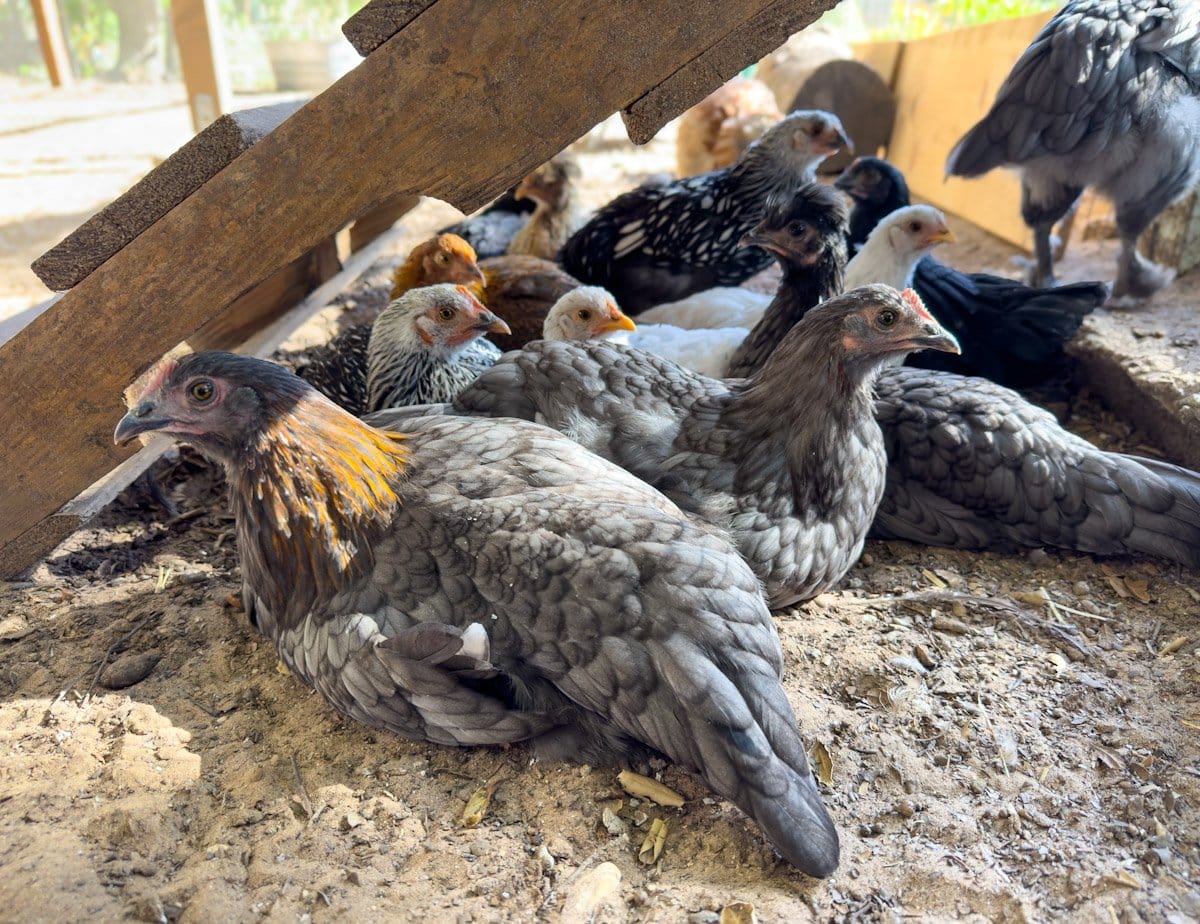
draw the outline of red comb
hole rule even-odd
[[[936,321],[925,307],[922,301],[915,291],[911,288],[907,288],[900,293],[902,300],[918,314],[921,318],[932,321]]]

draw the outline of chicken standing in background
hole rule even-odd
[[[684,178],[731,166],[748,145],[781,119],[783,115],[772,91],[761,81],[738,76],[734,77],[684,113],[679,122],[676,137],[677,176]]]
[[[685,329],[669,325],[640,323],[616,330],[606,337],[606,341],[636,348],[670,360],[687,369],[716,378],[723,376],[732,355],[749,332],[744,328]],[[570,300],[591,316],[619,312],[610,293],[600,287],[582,286],[565,295],[563,301]],[[589,339],[584,336],[565,339]]]
[[[482,337],[486,334],[508,333],[508,325],[482,304],[463,286],[438,285],[411,291],[389,305],[373,323],[368,348],[366,410],[450,401],[481,373],[492,366],[500,356],[500,349]]]
[[[661,754],[691,770],[754,817],[787,860],[813,876],[827,876],[838,866],[838,837],[810,772],[794,714],[782,687],[782,648],[755,576],[720,533],[692,522],[656,491],[557,433],[530,422],[431,417],[410,419],[403,434],[378,431],[342,411],[291,373],[262,360],[211,351],[161,365],[139,401],[119,422],[113,438],[122,444],[143,433],[164,432],[192,444],[224,466],[231,489],[247,611],[293,673],[349,718],[411,738],[446,745],[500,745],[528,741],[542,755],[601,763],[640,761]]]
[[[489,338],[503,350],[518,348],[530,340],[539,339],[546,315],[557,300],[580,283],[550,261],[527,255],[503,255],[475,263],[475,253],[470,244],[455,235],[442,233],[433,242],[437,249],[436,259],[447,265],[477,266],[476,278],[468,286],[473,294],[489,308],[506,319],[511,331],[508,335],[494,334]],[[400,280],[397,274],[393,287],[393,299],[400,290]]]
[[[873,283],[904,287],[910,286],[918,262],[940,244],[956,240],[940,210],[928,205],[916,205],[897,210],[884,218],[871,233],[864,244],[846,266],[846,288]]]
[[[441,229],[440,234],[452,234],[461,238],[471,246],[478,260],[505,254],[515,236],[525,227],[536,208],[534,201],[516,196],[519,185],[509,190],[481,211],[458,222]]]
[[[586,221],[586,214],[579,200],[577,185],[581,172],[578,164],[570,154],[563,152],[525,178],[517,187],[516,198],[534,201],[536,207],[528,221],[513,238],[507,250],[510,255],[529,255],[555,261],[568,238]]]
[[[1113,295],[1146,297],[1169,283],[1174,272],[1146,260],[1137,253],[1137,239],[1164,208],[1200,181],[1200,6],[1193,0],[1075,0],[1066,4],[1047,24],[1013,67],[988,113],[954,147],[945,166],[949,176],[978,177],[1001,165],[1018,167],[1022,176],[1022,217],[1034,233],[1036,264],[1032,282],[1039,287],[1054,284],[1050,235],[1053,225],[1075,206],[1084,188],[1090,185],[1113,202],[1122,245]]]
[[[728,378],[747,377],[762,367],[768,357],[792,328],[811,309],[822,301],[844,291],[844,270],[847,260],[845,237],[847,216],[845,203],[837,193],[828,187],[816,182],[804,186],[791,198],[774,204],[759,223],[741,242],[746,246],[758,246],[774,256],[782,269],[782,278],[774,297],[761,317],[732,356],[724,374]]]
[[[663,185],[644,187],[628,192],[603,207],[568,241],[562,252],[563,267],[582,282],[607,287],[627,311],[638,311],[712,287],[737,285],[771,262],[763,252],[737,248],[740,238],[757,224],[770,199],[791,194],[799,185],[813,178],[817,163],[849,143],[837,117],[817,110],[789,114],[743,153],[733,167]]]
[[[1067,362],[1062,346],[1076,334],[1084,318],[1107,300],[1109,289],[1103,282],[1085,282],[1040,289],[1031,288],[1013,280],[984,273],[963,273],[926,255],[917,262],[911,286],[943,324],[957,337],[964,352],[959,356],[926,353],[912,358],[911,364],[969,375],[980,375],[1007,386],[1020,388],[1040,384],[1062,372]],[[909,191],[902,173],[893,165],[877,158],[858,158],[834,183],[855,201],[850,218],[850,246],[861,245],[883,217],[910,204]]]
[[[958,348],[912,295],[877,286],[853,291],[814,308],[785,337],[757,375],[744,382],[720,382],[642,351],[595,342],[571,343],[538,342],[506,356],[459,396],[453,407],[456,413],[542,421],[653,485],[689,513],[728,532],[764,586],[772,609],[812,597],[836,583],[857,559],[883,490],[885,464],[882,438],[872,412],[872,384],[882,368],[912,350]]]

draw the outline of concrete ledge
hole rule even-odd
[[[125,193],[90,218],[61,242],[36,260],[31,268],[51,290],[60,291],[73,287],[203,185],[231,162],[300,108],[303,102],[289,102],[245,110],[222,116],[189,141]]]
[[[1174,297],[1127,310],[1102,309],[1088,318],[1068,349],[1079,361],[1088,383],[1116,412],[1147,433],[1173,461],[1200,470],[1200,317],[1192,300],[1178,298],[1179,292],[1166,291]],[[1190,278],[1176,283],[1180,288],[1197,288]]]

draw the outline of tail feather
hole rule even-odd
[[[967,178],[978,177],[1005,163],[1005,157],[1003,149],[993,143],[989,137],[987,116],[964,135],[952,150],[946,162],[945,173],[947,177],[956,176]]]
[[[1124,543],[1127,551],[1153,555],[1195,568],[1200,567],[1200,473],[1165,462],[1147,458],[1114,454],[1123,463],[1130,464],[1118,480],[1124,496],[1132,511],[1132,527]]]

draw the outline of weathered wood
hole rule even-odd
[[[854,143],[854,151],[841,151],[824,161],[820,167],[821,174],[840,173],[855,156],[876,156],[889,142],[895,121],[896,101],[887,84],[874,69],[858,61],[844,60],[824,63],[803,84],[790,104],[789,111],[800,109],[820,109],[836,113]]]
[[[0,576],[11,579],[22,575],[68,536],[98,513],[154,463],[172,444],[170,438],[153,437],[138,451],[16,540],[0,547]],[[350,259],[340,272],[324,281],[301,301],[270,323],[260,327],[240,344],[230,340],[240,332],[230,327],[223,336],[212,327],[232,313],[233,306],[210,324],[207,333],[198,333],[185,349],[223,348],[260,357],[270,357],[305,323],[375,264],[379,257],[404,232],[396,229],[384,232]],[[306,265],[310,274],[321,272],[320,267],[327,266],[331,243],[327,241],[276,276],[282,275]],[[262,286],[273,285],[274,277]],[[325,256],[319,256],[315,251],[324,251]]]
[[[372,0],[346,21],[342,27],[342,32],[358,53],[365,57],[406,26],[436,1],[434,0]]]
[[[962,29],[906,43],[900,59],[894,87],[898,105],[896,123],[888,149],[890,160],[905,173],[912,193],[1018,246],[1029,248],[1031,237],[1019,213],[1019,180],[1013,171],[997,169],[978,179],[945,178],[945,161],[955,143],[989,109],[999,87],[1016,61],[1053,13],[1049,12]]]
[[[51,85],[55,87],[69,87],[73,85],[74,77],[72,65],[62,29],[62,24],[56,0],[30,0],[34,15],[38,40]]]
[[[34,261],[32,269],[51,290],[65,290],[80,283],[98,267],[113,256],[300,108],[301,103],[291,102],[245,110],[221,117],[188,142],[121,196],[94,215],[57,245]]]
[[[708,95],[753,61],[758,59],[837,4],[838,0],[777,0],[766,4],[726,4],[713,10],[705,2],[689,7],[696,15],[685,20],[673,38],[678,45],[698,44],[702,50],[662,81],[623,108],[621,114],[630,140],[636,144],[646,144],[670,120]]]
[[[220,33],[220,24],[216,0],[173,0],[170,4],[172,19],[194,130],[199,132],[231,109],[232,96]]]
[[[233,300],[373,206],[403,192],[432,194],[468,213],[486,203],[615,109],[666,83],[686,63],[702,58],[730,19],[726,0],[697,0],[688,4],[628,4],[620,0],[438,0],[361,64],[239,157],[94,271],[0,350],[0,392],[22,396],[6,406],[0,454],[0,543],[12,542],[122,460],[127,452],[111,446],[111,431],[123,408],[123,387],[174,344],[184,340]],[[769,0],[743,0],[742,23],[753,22],[766,10],[778,22],[780,4]],[[760,48],[746,44],[740,66],[751,63]],[[699,98],[720,80],[719,75],[694,93]],[[825,1],[800,5],[811,11],[830,5]]]
[[[356,219],[350,228],[350,252],[358,251],[391,227],[398,220],[418,205],[420,196],[406,194],[391,199]]]

